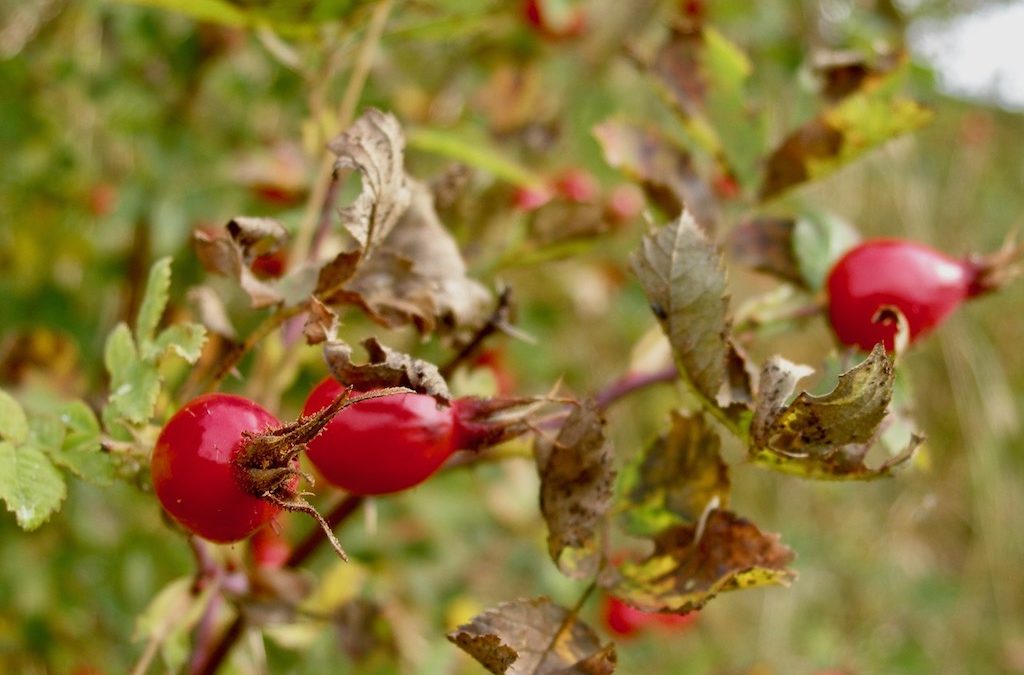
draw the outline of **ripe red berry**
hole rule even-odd
[[[550,201],[554,196],[552,190],[546,186],[541,185],[526,187],[518,187],[514,192],[512,198],[513,207],[521,211],[528,212],[536,210]]]
[[[261,279],[279,278],[283,275],[287,267],[288,259],[288,255],[286,249],[278,249],[277,251],[257,256],[251,261],[250,268],[257,277]]]
[[[602,607],[602,618],[607,628],[612,632],[624,638],[632,637],[653,626],[658,626],[675,630],[681,630],[691,625],[696,620],[697,612],[691,612],[681,615],[669,613],[646,612],[631,606],[614,596],[606,595],[603,600]]]
[[[337,413],[317,437],[308,442],[308,457],[327,481],[354,494],[372,495],[397,492],[417,485],[433,475],[453,453],[459,450],[478,450],[524,432],[530,427],[524,422],[508,416],[499,420],[490,420],[489,416],[521,405],[528,400],[512,398],[479,399],[462,397],[443,408],[433,397],[422,394],[394,394],[356,402]],[[312,390],[304,406],[303,415],[314,415],[336,398],[343,389],[339,383],[328,377]]]
[[[354,494],[382,494],[400,491],[421,483],[433,474],[458,447],[456,440],[456,426],[451,408],[440,407],[434,398],[421,394],[398,394],[359,402],[341,411],[329,422],[320,435],[308,443],[308,457],[327,481]],[[342,392],[341,384],[327,377],[311,391],[303,410],[304,415],[314,414],[329,404]]]
[[[883,342],[888,350],[893,349],[897,327],[893,321],[880,320],[880,311],[887,307],[896,307],[907,319],[911,340],[923,335],[943,321],[964,300],[990,288],[981,281],[982,267],[970,261],[953,259],[940,252],[918,243],[892,239],[881,239],[864,242],[850,250],[834,265],[827,279],[830,321],[838,338],[842,343],[870,350],[876,343]]]
[[[280,422],[270,413],[256,403],[242,397],[228,394],[213,393],[198,397],[181,408],[164,426],[154,448],[151,464],[154,489],[165,510],[188,530],[206,539],[218,542],[231,542],[243,539],[271,520],[281,510],[277,505],[249,493],[244,489],[235,460],[246,441],[245,433],[258,434],[280,426]]]
[[[561,173],[554,181],[554,188],[562,197],[570,201],[581,203],[588,203],[596,201],[600,192],[600,187],[593,175],[583,169],[575,168],[570,168]]]

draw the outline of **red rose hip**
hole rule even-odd
[[[280,426],[279,420],[259,405],[243,397],[213,392],[188,402],[165,425],[156,443],[151,460],[152,479],[156,494],[165,510],[188,530],[206,539],[217,542],[232,542],[242,540],[272,519],[281,510],[276,504],[245,492],[235,460],[246,441],[245,433],[258,434]]]

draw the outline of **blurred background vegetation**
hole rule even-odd
[[[373,4],[357,0],[237,1],[229,13],[220,2],[7,2],[0,17],[0,384],[36,408],[70,395],[100,402],[104,393],[102,342],[117,321],[133,315],[150,261],[174,255],[173,313],[187,314],[186,291],[205,276],[187,245],[194,228],[219,226],[235,215],[274,215],[292,228],[301,220],[305,194]],[[735,508],[782,537],[798,554],[795,586],[730,594],[712,601],[691,631],[666,639],[651,635],[621,644],[623,673],[809,673],[832,667],[848,673],[1024,673],[1024,438],[1019,420],[1024,409],[1024,284],[969,305],[910,353],[904,365],[928,444],[916,462],[893,479],[866,484],[814,483],[740,467],[734,473]],[[685,3],[588,1],[589,30],[576,41],[544,41],[523,22],[518,3],[486,0],[419,0],[395,3],[361,102],[394,111],[410,131],[410,168],[420,178],[436,177],[451,160],[414,133],[427,129],[473,143],[540,174],[583,166],[609,188],[624,179],[604,162],[590,128],[613,114],[671,124],[665,104],[621,54],[625,36],[641,41]],[[512,461],[439,477],[412,492],[375,502],[375,518],[355,519],[342,534],[357,563],[344,571],[326,550],[310,566],[325,595],[370,597],[384,605],[399,661],[378,654],[358,667],[348,662],[335,631],[314,622],[270,630],[264,647],[272,672],[479,672],[442,637],[451,624],[507,598],[544,593],[571,605],[581,588],[561,577],[544,552],[544,527],[536,513],[536,475],[530,461]],[[0,671],[15,673],[126,672],[144,647],[136,623],[159,590],[194,570],[185,540],[168,530],[146,485],[100,488],[74,481],[62,512],[38,531],[23,534],[6,514],[0,522]],[[954,254],[995,249],[1024,214],[1024,120],[1019,113],[941,95],[926,63],[913,62],[908,85],[936,114],[928,128],[887,145],[849,168],[772,204],[768,211],[830,213],[870,235],[908,235]],[[640,222],[553,252],[523,247],[523,215],[493,207],[485,216],[455,209],[447,216],[476,274],[512,285],[520,302],[519,323],[538,343],[504,341],[505,362],[523,393],[544,393],[560,376],[573,392],[594,391],[629,368],[629,351],[654,323],[625,261],[644,228]],[[742,48],[754,64],[749,104],[763,112],[772,145],[814,113],[819,103],[807,65],[816,49],[870,51],[902,44],[905,27],[914,20],[975,10],[980,3],[853,1],[707,2],[709,23]],[[610,428],[623,458],[641,449],[661,428],[678,395],[660,386],[623,402],[610,412]],[[227,384],[293,417],[310,385],[325,374],[318,350],[306,347],[285,383],[241,365],[247,377]],[[752,348],[758,358],[779,351],[791,359],[819,365],[834,346],[826,325],[817,319],[800,330],[768,334]],[[729,277],[737,302],[776,286],[773,280],[736,268]],[[512,188],[481,170],[473,187],[493,203],[505,204]],[[235,293],[229,309],[242,335],[262,316]],[[389,342],[436,357],[442,348],[400,331]],[[257,648],[248,643],[230,667],[248,673]],[[454,383],[466,390],[494,385],[466,372]],[[346,316],[346,336],[381,332]],[[743,207],[725,205],[726,222],[735,222]],[[166,373],[172,383],[185,379],[182,368]]]

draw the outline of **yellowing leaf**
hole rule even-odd
[[[710,507],[728,507],[730,484],[728,468],[719,454],[721,442],[717,433],[701,415],[687,416],[673,411],[671,415],[671,429],[652,444],[623,472],[623,514],[630,529],[638,535],[653,535],[675,525],[695,526]]]
[[[612,446],[604,434],[602,417],[594,402],[589,400],[583,402],[568,416],[554,441],[538,440],[536,456],[541,479],[540,507],[548,527],[548,552],[561,571],[571,578],[586,578],[597,573],[600,561],[598,528],[610,505],[615,477]]]
[[[864,464],[864,459],[877,437],[891,401],[895,376],[891,359],[879,344],[865,360],[842,375],[833,391],[823,396],[814,396],[802,391],[790,404],[784,405],[799,380],[812,372],[808,367],[794,364],[776,356],[767,363],[761,374],[758,394],[750,430],[751,458],[756,464],[779,471],[823,480],[868,480],[888,475],[892,468],[910,458],[922,439],[914,435],[905,450],[879,467],[871,469]]]
[[[759,194],[761,200],[766,201],[804,182],[821,178],[853,160],[872,148],[927,124],[932,116],[930,111],[915,101],[895,96],[889,87],[872,87],[846,98],[787,136],[767,159],[765,176]]]
[[[643,287],[649,302],[672,346],[680,369],[698,393],[711,402],[715,402],[726,378],[727,360],[729,356],[726,281],[722,259],[714,244],[707,239],[687,210],[678,219],[644,237],[640,249],[631,255],[632,266]]]
[[[767,585],[788,585],[796,576],[787,567],[793,560],[793,553],[778,541],[778,536],[761,532],[754,524],[727,511],[717,509],[710,512],[702,523],[695,526],[679,526],[665,531],[655,539],[655,552],[639,563],[625,562],[616,570],[609,570],[601,584],[615,595],[645,611],[685,613],[702,607],[720,592]]]
[[[448,639],[466,652],[492,673],[515,675],[553,675],[557,674],[602,675],[614,672],[617,659],[613,643],[602,645],[598,636],[592,629],[567,610],[542,597],[534,599],[523,599],[504,603],[485,612],[447,635]]]

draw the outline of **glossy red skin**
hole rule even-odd
[[[968,263],[954,259],[921,244],[896,239],[880,239],[865,242],[848,251],[833,267],[826,282],[829,299],[829,314],[832,327],[842,344],[857,346],[866,351],[872,349],[878,342],[884,342],[886,349],[892,350],[897,327],[892,323],[880,323],[871,321],[884,306],[895,306],[907,317],[911,341],[925,334],[944,320],[971,294],[977,274]]]
[[[605,595],[602,606],[602,617],[606,626],[610,631],[623,638],[633,637],[652,626],[660,626],[677,630],[685,628],[692,624],[696,619],[697,613],[693,611],[683,615],[668,613],[646,612],[631,606],[612,595]]]
[[[441,408],[431,396],[419,394],[399,394],[357,403],[339,412],[316,438],[308,444],[307,455],[327,481],[353,494],[373,495],[397,492],[419,484],[436,472],[459,446],[459,435],[452,408]],[[312,390],[303,409],[303,415],[314,414],[331,403],[342,391],[341,385],[328,376]]]
[[[165,510],[188,530],[210,541],[227,543],[242,540],[273,518],[280,510],[278,506],[243,491],[233,461],[243,444],[242,432],[259,433],[282,425],[272,414],[250,400],[230,394],[213,393],[198,397],[181,408],[164,426],[154,448],[151,465],[154,488]]]

